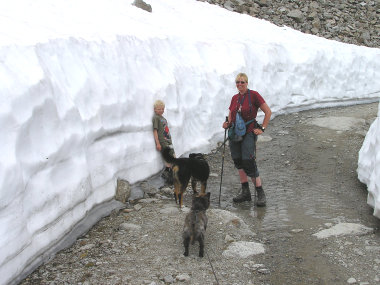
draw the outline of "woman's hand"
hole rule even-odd
[[[229,128],[230,125],[229,122],[228,123],[227,121],[223,123],[222,127],[225,129]]]
[[[225,130],[226,129],[230,127],[231,125],[230,120],[231,122],[231,113],[230,111],[228,116],[226,116],[225,121],[222,126]]]
[[[260,129],[257,128],[253,130],[254,134],[256,135],[260,135],[264,132]]]

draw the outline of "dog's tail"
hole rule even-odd
[[[173,150],[169,147],[165,147],[162,152],[163,157],[166,162],[170,163],[174,163],[176,160],[176,158],[172,155],[171,151]]]

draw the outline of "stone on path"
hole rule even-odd
[[[340,223],[330,228],[320,231],[312,235],[315,236],[320,239],[327,238],[332,236],[353,235],[362,235],[367,234],[373,231],[373,229],[360,224],[350,223]]]
[[[249,257],[253,255],[261,254],[265,253],[265,249],[263,244],[254,242],[238,241],[239,242],[234,242],[230,244],[226,250],[221,254],[226,257],[245,258]]]
[[[141,230],[141,226],[129,223],[124,223],[120,225],[120,229],[126,230],[129,231],[137,231]]]
[[[365,120],[360,118],[350,117],[334,117],[330,116],[330,117],[317,118],[312,120],[309,124],[316,125],[316,126],[328,128],[333,130],[342,131],[347,131],[351,129],[356,126],[357,128],[358,126],[359,125],[364,126],[365,124]]]

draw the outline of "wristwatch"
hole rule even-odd
[[[261,127],[261,129],[264,133],[265,131],[265,127]]]

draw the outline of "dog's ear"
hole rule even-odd
[[[207,192],[206,195],[209,200],[210,198],[211,193],[209,192]]]
[[[202,153],[190,153],[189,156],[189,158],[197,159],[201,159],[205,160],[205,155]]]

